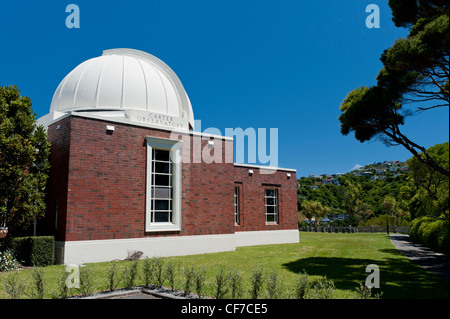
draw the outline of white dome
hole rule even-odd
[[[192,106],[180,80],[174,72],[161,60],[145,52],[131,49],[113,49],[104,51],[102,56],[90,59],[80,64],[65,77],[56,90],[51,103],[50,112],[91,111],[143,110],[186,119],[193,129],[194,121]]]

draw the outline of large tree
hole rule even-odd
[[[32,104],[29,97],[21,96],[19,89],[15,86],[0,87],[0,226],[7,226],[12,233],[21,231],[31,225],[34,219],[44,216],[45,210],[45,188],[48,177],[50,144],[47,140],[46,133],[42,126],[37,126],[35,122],[35,115],[31,108]]]
[[[405,117],[418,113],[441,107],[449,107],[449,14],[448,1],[436,0],[432,1],[418,0],[390,0],[389,4],[391,8],[396,26],[409,28],[410,32],[407,38],[396,40],[392,47],[384,51],[381,57],[383,66],[377,77],[377,85],[370,87],[363,86],[350,92],[340,106],[342,113],[339,117],[341,124],[341,133],[346,135],[353,131],[357,140],[363,142],[378,138],[389,145],[401,145],[409,151],[421,162],[444,175],[449,177],[449,170],[441,165],[427,152],[426,148],[415,143],[402,133],[400,128],[405,122]],[[416,106],[407,108],[408,103]]]

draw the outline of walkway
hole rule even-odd
[[[404,234],[391,234],[390,237],[391,241],[395,247],[411,260],[423,268],[437,275],[442,277],[447,280],[449,280],[449,258],[443,254],[437,253],[428,248],[421,245],[412,242],[408,235]]]

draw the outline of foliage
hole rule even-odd
[[[3,284],[4,289],[11,299],[18,299],[25,293],[26,285],[19,278],[18,270],[13,270],[15,271],[10,272],[5,276]]]
[[[227,295],[229,290],[228,285],[228,277],[226,272],[224,268],[220,268],[216,274],[215,276],[215,280],[213,285],[214,295],[216,299],[222,299]]]
[[[117,263],[113,261],[109,264],[107,270],[106,268],[107,279],[107,283],[109,291],[112,291],[116,289],[120,280],[118,277],[118,270]]]
[[[405,223],[408,218],[407,211],[408,201],[412,195],[408,191],[409,183],[407,174],[402,174],[396,177],[388,175],[385,179],[370,180],[370,177],[360,176],[354,176],[351,174],[346,174],[338,178],[340,185],[318,185],[318,189],[311,189],[311,185],[314,178],[310,178],[302,177],[298,182],[298,193],[300,212],[304,217],[308,218],[304,209],[306,203],[318,201],[324,207],[328,207],[324,215],[345,213],[350,217],[344,221],[335,221],[331,224],[335,226],[346,226],[350,225],[354,226],[363,225],[369,220],[385,214],[389,212],[383,204],[384,199],[389,196],[395,199],[397,209],[394,215],[396,218],[395,222],[400,225]]]
[[[53,236],[30,236],[26,237],[17,237],[11,239],[11,247],[14,253],[17,258],[22,264],[40,267],[53,264],[54,258],[55,241]]]
[[[20,95],[19,89],[15,86],[0,87],[0,209],[0,226],[6,225],[9,229],[9,234],[18,234],[29,226],[35,219],[45,216],[45,190],[49,169],[49,163],[48,158],[50,150],[50,145],[46,137],[46,133],[43,126],[37,126],[35,122],[35,115],[32,110],[30,98]]]
[[[432,216],[436,218],[442,216],[448,219],[449,215],[449,177],[438,172],[425,165],[414,157],[408,159],[408,166],[410,169],[410,179],[412,196],[409,209],[413,218],[421,216]],[[439,165],[447,169],[449,168],[449,142],[441,144],[437,144],[427,149],[428,154],[434,158]]]
[[[425,148],[410,140],[399,128],[405,124],[405,118],[412,115],[413,111],[404,106],[408,104],[417,103],[416,113],[440,107],[449,107],[449,22],[448,5],[446,1],[420,1],[390,0],[389,4],[392,8],[395,25],[409,28],[409,35],[404,39],[399,39],[387,50],[382,54],[381,59],[383,66],[377,77],[377,85],[370,87],[363,86],[352,91],[348,94],[340,106],[341,114],[339,118],[341,125],[341,134],[346,135],[353,131],[356,139],[363,142],[378,138],[388,145],[401,145],[414,155],[420,162],[448,177],[450,171],[441,165],[429,154]]]
[[[410,229],[410,236],[413,241],[420,243],[428,247],[437,252],[449,254],[449,221],[441,219],[436,219],[429,217],[422,217],[412,221]]]
[[[260,296],[263,285],[263,269],[262,267],[258,267],[258,268],[251,272],[251,281],[250,298],[252,299],[256,299]]]
[[[16,258],[14,256],[11,250],[7,250],[3,251],[0,251],[0,271],[5,271],[16,270],[18,269],[20,265]]]

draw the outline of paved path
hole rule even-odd
[[[430,249],[419,244],[413,243],[409,237],[409,235],[403,234],[391,234],[390,237],[391,241],[395,247],[411,260],[425,269],[437,275],[442,277],[447,280],[449,280],[449,259],[447,256],[435,252]]]

